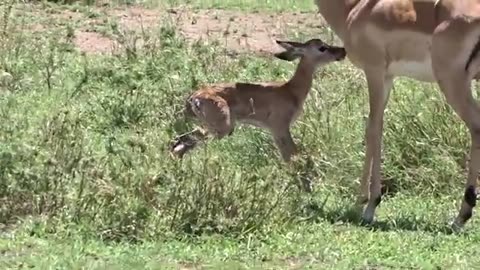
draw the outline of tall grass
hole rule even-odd
[[[168,143],[178,133],[193,127],[180,118],[183,101],[189,91],[205,83],[232,81],[282,80],[292,75],[294,64],[249,55],[229,56],[218,43],[209,41],[187,42],[173,26],[165,26],[150,33],[133,33],[145,46],[121,51],[115,55],[85,55],[75,50],[69,27],[41,34],[21,30],[20,19],[10,15],[7,5],[2,21],[3,32],[0,48],[0,70],[11,74],[13,81],[0,87],[0,222],[7,222],[28,216],[42,217],[50,232],[66,226],[75,226],[96,237],[112,240],[135,240],[172,235],[215,233],[237,236],[256,231],[264,232],[300,222],[316,214],[318,218],[335,202],[353,203],[352,196],[356,191],[364,154],[363,142],[365,118],[369,111],[363,74],[346,62],[331,65],[319,71],[301,119],[295,126],[293,133],[301,148],[300,160],[288,165],[281,162],[269,136],[260,130],[248,127],[238,129],[235,135],[221,141],[213,141],[180,161],[171,159],[167,152]],[[469,141],[463,125],[444,102],[443,96],[433,87],[406,80],[398,80],[386,114],[384,176],[389,195],[398,192],[434,195],[459,190],[464,178],[462,163]],[[301,184],[309,181],[315,189],[306,193]]]

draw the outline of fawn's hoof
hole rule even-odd
[[[187,151],[187,147],[182,143],[175,143],[175,145],[171,147],[170,153],[174,156],[177,157],[182,158],[183,156]]]
[[[185,153],[186,153],[195,147],[198,141],[196,138],[188,134],[180,136],[171,144],[170,149],[170,153],[174,156],[181,158],[183,157]]]

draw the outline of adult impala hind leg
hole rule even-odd
[[[471,81],[461,69],[452,70],[450,74],[438,75],[439,83],[441,89],[445,95],[447,101],[454,110],[465,123],[470,132],[471,138],[470,161],[464,196],[459,212],[452,226],[457,230],[461,228],[472,216],[473,209],[476,204],[476,193],[478,173],[480,169],[480,107],[473,97],[470,88]]]
[[[471,86],[471,81],[479,66],[476,49],[478,51],[476,44],[480,35],[480,23],[468,23],[462,19],[458,19],[452,22],[445,28],[436,32],[432,40],[432,64],[435,75],[441,90],[444,94],[448,103],[462,120],[470,131],[471,139],[470,159],[468,174],[463,198],[459,212],[452,225],[453,229],[457,230],[461,229],[472,216],[474,208],[476,204],[476,193],[478,173],[480,169],[480,107],[472,95]],[[450,52],[450,54],[445,54],[445,52]]]
[[[389,98],[393,80],[393,77],[386,74],[382,68],[377,70],[365,70],[369,93],[369,115],[365,134],[366,148],[366,153],[364,163],[363,172],[360,185],[360,195],[357,201],[357,205],[360,206],[367,204],[362,215],[362,221],[365,223],[371,223],[374,218],[376,207],[381,203],[381,149],[383,128],[384,116],[384,112]]]

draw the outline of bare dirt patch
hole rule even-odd
[[[274,39],[279,39],[286,38],[288,32],[307,28],[311,31],[320,26],[320,19],[313,14],[296,14],[292,13],[274,14],[250,14],[227,11],[217,12],[207,11],[199,14],[192,14],[192,20],[182,21],[181,28],[183,33],[190,39],[206,38],[223,39],[228,48],[239,51],[243,50],[271,52],[277,46]],[[188,25],[189,21],[196,23]]]
[[[317,13],[250,13],[226,10],[200,10],[194,11],[187,9],[163,10],[150,10],[139,7],[130,7],[125,9],[105,10],[109,17],[117,20],[121,28],[128,30],[140,31],[151,30],[166,24],[170,24],[176,26],[181,34],[190,40],[206,39],[211,40],[217,40],[229,50],[240,51],[269,52],[276,49],[275,39],[285,38],[289,32],[301,32],[306,35],[318,36],[322,30],[323,21]],[[111,51],[113,41],[99,34],[87,33],[79,30],[76,40],[76,45],[80,50],[91,53]],[[99,19],[87,21],[91,28],[99,23]]]
[[[27,5],[17,12],[25,17],[33,18],[27,26],[28,31],[38,32],[49,31],[59,26],[74,25],[75,33],[75,45],[82,51],[89,53],[109,53],[120,47],[112,36],[112,25],[116,24],[120,30],[140,32],[145,31],[153,31],[163,25],[174,25],[181,34],[191,41],[200,39],[217,40],[227,49],[238,52],[270,52],[278,48],[274,40],[299,35],[303,35],[309,38],[319,36],[325,29],[323,28],[324,22],[320,15],[314,12],[308,13],[280,12],[246,12],[230,10],[193,10],[188,8],[164,9],[148,9],[138,6],[132,6],[120,8],[113,8],[106,6],[93,7],[88,10],[79,11],[55,8],[46,8],[36,5]],[[141,46],[141,40],[137,45]]]
[[[103,53],[107,52],[111,52],[115,44],[114,40],[113,40],[98,33],[81,31],[76,31],[75,34],[74,43],[81,51],[94,53],[103,52]]]

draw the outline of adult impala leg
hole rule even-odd
[[[384,70],[365,70],[369,93],[369,115],[365,134],[366,148],[366,154],[364,162],[363,173],[360,188],[360,196],[357,203],[363,204],[368,203],[363,213],[362,218],[365,223],[371,223],[374,217],[376,208],[379,204],[381,200],[381,148],[383,128],[383,121],[385,108],[388,102],[389,97],[393,80],[393,77],[385,75]]]
[[[472,96],[471,83],[475,70],[478,65],[477,52],[478,48],[474,45],[478,40],[480,24],[477,22],[467,22],[460,18],[449,22],[448,26],[436,32],[432,41],[432,66],[434,70],[437,81],[449,104],[463,121],[469,130],[471,137],[471,141],[470,160],[468,174],[463,198],[460,209],[456,218],[452,225],[455,230],[462,228],[467,221],[472,217],[473,209],[476,204],[476,196],[477,180],[480,169],[480,106]],[[468,54],[464,52],[469,48]],[[445,51],[451,53],[446,55]]]
[[[473,209],[476,204],[476,193],[478,173],[480,169],[480,125],[479,121],[480,113],[480,108],[477,103],[476,104],[472,97],[469,106],[471,111],[469,115],[476,118],[475,122],[472,121],[470,125],[471,141],[471,148],[470,152],[471,158],[467,180],[465,188],[464,197],[458,214],[453,224],[454,229],[458,229],[462,228],[467,221],[472,217],[473,213]]]
[[[451,71],[450,76],[439,77],[439,84],[446,97],[447,101],[454,110],[466,124],[471,134],[471,144],[469,170],[465,188],[464,196],[460,210],[453,224],[454,229],[459,229],[471,218],[473,210],[476,204],[476,197],[477,179],[480,168],[480,107],[473,97],[470,88],[471,81],[462,70]]]

